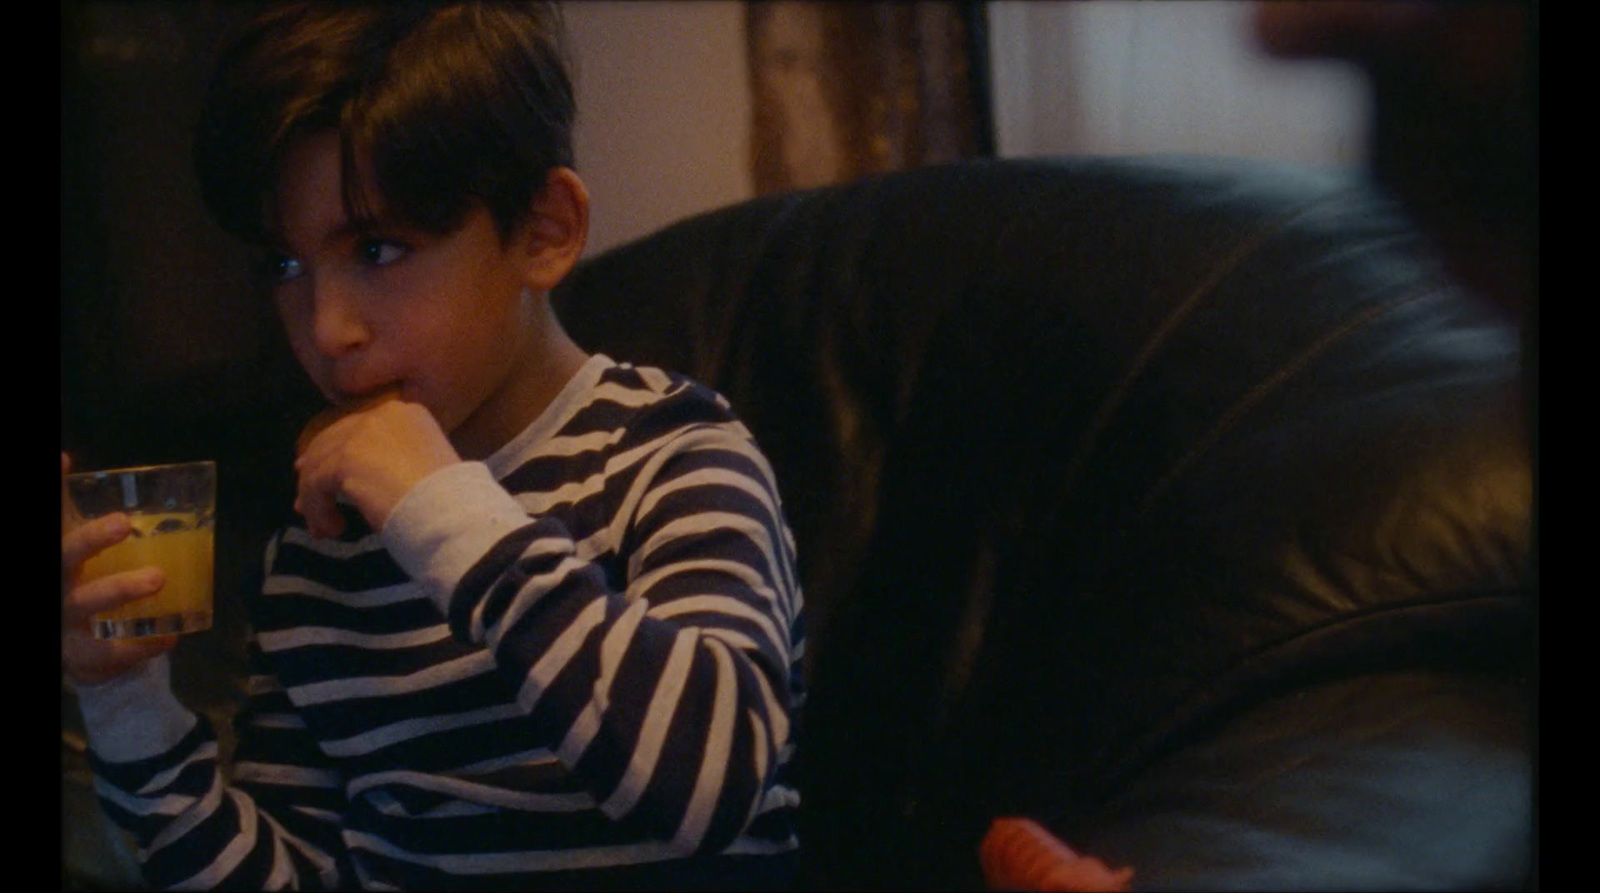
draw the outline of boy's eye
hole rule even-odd
[[[274,254],[265,258],[260,267],[262,276],[268,281],[274,283],[286,282],[296,278],[302,273],[302,267],[299,261],[286,255]]]
[[[395,242],[376,239],[370,239],[359,242],[357,249],[357,253],[360,259],[365,263],[379,266],[391,263],[403,257],[407,250],[405,246]]]

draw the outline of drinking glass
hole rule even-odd
[[[96,638],[121,638],[191,632],[208,629],[212,625],[216,463],[200,461],[75,473],[66,477],[64,525],[73,511],[80,519],[91,519],[117,511],[129,515],[132,531],[125,540],[100,552],[83,563],[80,579],[86,582],[113,573],[154,565],[165,571],[165,585],[155,594],[94,615],[90,624]]]

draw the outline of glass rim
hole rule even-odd
[[[214,470],[216,466],[216,460],[193,460],[181,462],[148,464],[149,465],[118,467],[99,470],[71,472],[66,477],[68,481],[79,479],[87,479],[126,474],[137,474],[157,470],[207,466]]]

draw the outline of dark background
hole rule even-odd
[[[202,209],[190,163],[190,133],[218,40],[255,7],[244,3],[63,3],[61,235],[61,442],[82,468],[252,454],[302,411],[308,389],[279,338],[267,305],[249,283],[245,250],[213,225]]]
[[[234,695],[232,673],[242,659],[242,604],[239,598],[259,568],[265,538],[290,509],[292,441],[302,422],[320,406],[320,398],[296,366],[265,297],[251,285],[245,249],[212,223],[202,207],[190,160],[191,133],[205,83],[223,39],[257,7],[249,2],[62,3],[60,442],[78,470],[210,458],[219,466],[215,630],[182,638],[173,659],[178,694],[198,709],[226,709]]]

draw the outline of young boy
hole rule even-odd
[[[133,837],[152,886],[436,888],[776,888],[790,880],[798,853],[788,769],[800,699],[801,605],[791,542],[769,466],[721,397],[675,374],[587,355],[562,332],[547,295],[575,264],[586,234],[588,198],[571,165],[572,100],[553,10],[536,4],[392,4],[287,6],[260,16],[221,64],[201,121],[196,157],[206,201],[223,227],[267,249],[263,269],[293,350],[312,381],[345,415],[312,437],[297,460],[299,523],[278,532],[268,549],[264,590],[250,602],[252,670],[230,779],[220,774],[214,730],[172,697],[163,653],[171,641],[102,642],[85,634],[88,614],[153,592],[162,581],[152,568],[75,586],[81,560],[127,534],[124,521],[103,518],[63,535],[63,667],[78,689],[103,806]]]

